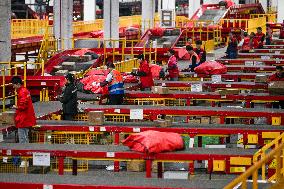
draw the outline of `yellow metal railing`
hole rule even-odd
[[[48,20],[29,19],[13,19],[11,22],[11,35],[12,39],[19,38],[32,37],[36,36],[40,36],[44,35],[45,31],[45,29],[48,25]]]
[[[275,23],[277,22],[277,14],[275,13],[271,13],[273,14],[251,14],[250,17],[252,19],[257,18],[264,17],[266,18],[266,22]]]
[[[275,160],[276,162],[276,172],[275,177],[276,183],[283,181],[283,174],[284,166],[283,162],[284,150],[284,144],[282,141],[281,144],[280,144],[272,150],[260,160],[257,162],[252,166],[244,173],[230,183],[226,186],[225,185],[224,189],[233,189],[237,187],[235,186],[241,186],[240,188],[244,189],[248,189],[247,182],[248,178],[252,176],[252,189],[258,189],[258,170],[262,168],[264,166],[271,161]]]
[[[8,86],[9,87],[13,87],[11,83],[7,83],[6,78],[6,76],[17,76],[18,74],[18,69],[20,69],[19,65],[23,67],[23,72],[24,70],[23,77],[23,83],[25,87],[26,85],[26,78],[27,74],[26,72],[27,68],[27,64],[26,62],[22,63],[16,62],[1,62],[2,67],[1,71],[2,81],[1,89],[2,87],[2,96],[0,99],[1,101],[2,99],[2,110],[3,112],[6,111],[6,100],[14,98],[15,100],[15,104],[17,101],[17,97],[16,90],[14,94],[9,95],[6,90]]]
[[[139,68],[139,64],[137,59],[132,59],[123,61],[115,63],[114,62],[115,68],[115,69],[121,72],[131,72],[133,68]]]
[[[248,32],[248,33],[255,32],[257,27],[262,27],[264,34],[266,31],[266,17],[257,17],[259,18],[245,19],[223,19],[220,21],[220,25],[227,28],[239,28],[244,30]]]
[[[283,133],[271,142],[267,144],[254,155],[253,160],[254,162],[258,162],[257,161],[264,158],[267,154],[269,152],[273,149],[278,147],[280,144],[284,143],[284,133]],[[262,180],[268,180],[270,181],[274,179],[275,177],[275,175],[270,178],[267,178],[266,175],[266,167],[264,163],[261,168],[261,176]]]

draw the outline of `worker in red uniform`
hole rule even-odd
[[[140,63],[139,70],[138,69],[137,73],[130,73],[133,75],[139,76],[140,78],[140,89],[143,90],[151,90],[151,87],[154,86],[153,76],[152,75],[151,69],[148,62],[145,59],[143,54],[141,54],[137,57]]]
[[[200,64],[204,63],[206,60],[206,52],[202,47],[202,42],[201,40],[197,40],[196,43],[196,48],[194,48],[194,51],[198,56],[200,60]]]
[[[253,32],[251,32],[250,37],[250,45],[251,49],[257,49],[258,47],[258,40],[255,36],[257,35]]]
[[[177,62],[177,58],[175,56],[175,51],[173,49],[169,49],[168,52],[168,56],[170,57],[168,61],[168,66],[166,70],[167,71],[169,72],[169,79],[172,81],[178,81],[179,72]]]
[[[255,37],[258,42],[258,48],[263,48],[264,41],[265,39],[265,35],[262,31],[262,28],[260,27],[257,28],[257,32],[255,36]]]
[[[251,44],[250,46],[251,41],[250,37],[247,32],[244,32],[243,37],[241,41],[238,46],[240,47],[242,53],[243,52],[249,52],[251,49]]]
[[[276,66],[276,73],[275,73],[269,77],[268,81],[270,82],[277,81],[284,81],[284,71],[282,66]],[[278,109],[281,107],[281,109],[284,109],[284,101],[278,101],[280,102],[276,102],[272,103],[273,107],[273,108]]]
[[[269,81],[284,81],[284,74],[283,67],[281,66],[276,66],[276,73],[275,73],[269,77]]]
[[[233,33],[230,32],[229,34],[229,38],[228,45],[226,52],[228,60],[229,59],[235,59],[237,58],[238,50],[238,42],[236,38],[233,34]]]
[[[200,62],[199,56],[194,52],[194,48],[193,47],[188,45],[187,47],[186,45],[186,51],[187,49],[189,56],[190,54],[189,64],[190,62],[189,67],[190,71],[193,72],[194,72],[195,66],[196,68],[199,64]]]
[[[18,137],[19,143],[29,143],[29,128],[36,125],[36,119],[31,97],[30,92],[23,85],[22,79],[18,76],[14,76],[11,81],[14,89],[17,91],[18,97],[17,104],[13,107],[16,109],[15,116],[15,125],[18,130]],[[27,161],[22,161],[20,167],[24,167],[29,165]]]

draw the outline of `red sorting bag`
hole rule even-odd
[[[150,67],[153,79],[154,78],[155,79],[159,79],[160,76],[160,72],[162,68],[161,66],[155,64],[151,64]]]
[[[161,132],[149,130],[144,132],[133,134],[128,137],[123,141],[122,140],[123,145],[128,146],[131,150],[144,153],[154,153],[167,152],[171,151],[180,150],[184,148],[184,143],[182,138],[179,134],[175,133],[167,132]]]
[[[207,61],[203,63],[196,67],[194,70],[196,73],[201,74],[214,75],[227,73],[227,67],[224,65],[216,61]]]

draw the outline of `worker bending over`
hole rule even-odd
[[[168,52],[168,56],[170,57],[168,61],[168,66],[166,71],[170,72],[169,73],[169,77],[170,81],[178,81],[179,72],[177,63],[177,59],[175,55],[175,51],[173,49],[169,49]]]
[[[137,57],[140,64],[139,69],[136,73],[131,73],[132,75],[139,76],[140,78],[140,88],[142,91],[147,90],[151,90],[151,87],[154,86],[154,83],[152,74],[151,69],[148,62],[145,59],[143,54],[141,54]]]
[[[199,65],[200,61],[199,57],[196,53],[195,51],[194,53],[194,48],[191,46],[187,45],[186,47],[186,51],[187,49],[189,56],[190,54],[189,65],[190,63],[189,68],[191,72],[194,72],[195,67],[197,67]]]
[[[200,60],[200,64],[204,63],[206,60],[206,52],[202,47],[202,42],[201,40],[197,40],[196,43],[196,48],[194,48],[194,51],[198,56]]]

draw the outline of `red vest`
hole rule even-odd
[[[146,74],[146,76],[140,76],[141,87],[142,89],[146,88],[150,88],[155,85],[154,84],[154,83],[152,75],[151,70],[147,61],[145,60],[141,63],[140,64],[139,71],[141,72],[145,72]]]
[[[251,49],[250,42],[250,38],[248,37],[244,37],[244,42],[242,46],[242,50],[249,51]]]

